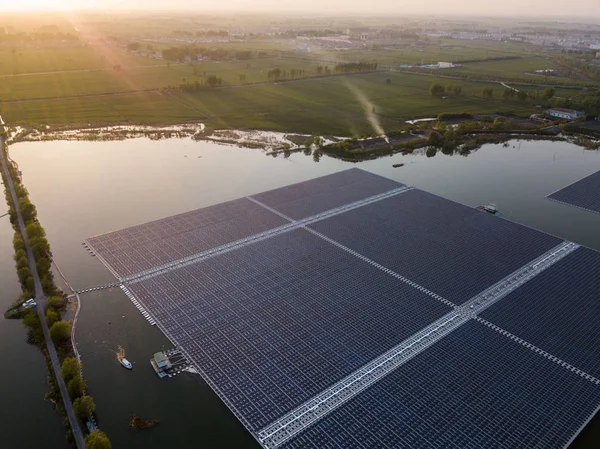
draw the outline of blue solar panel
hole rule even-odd
[[[358,169],[350,169],[330,175],[291,185],[252,196],[255,199],[268,206],[273,208],[289,217],[297,220],[385,192],[404,186],[392,180]]]
[[[600,171],[597,172],[554,193],[548,196],[548,198],[559,202],[565,203],[569,205],[588,210],[593,212],[600,213]]]
[[[143,304],[185,350],[253,429],[258,430],[388,350],[449,311],[449,307],[301,228],[215,257],[132,284],[130,288]]]
[[[600,377],[600,253],[586,248],[580,248],[575,251],[482,313],[481,317],[596,377]]]
[[[560,239],[490,215],[422,191],[413,190],[353,210],[310,225],[310,227],[440,295],[457,304],[461,304],[560,243]]]
[[[90,238],[88,242],[108,266],[121,278],[192,255],[287,223],[284,219],[247,199],[242,198],[132,227]]]
[[[291,448],[336,448],[563,447],[600,402],[598,382],[575,368],[599,375],[600,308],[598,303],[600,255],[588,249],[578,249],[504,298],[481,315],[490,322],[469,322],[443,338],[444,333],[468,319],[463,310],[451,309],[445,299],[461,304],[561,243],[559,239],[417,190],[398,193],[313,223],[308,230],[277,215],[274,211],[298,220],[402,187],[403,185],[356,169],[89,239],[101,259],[119,278],[154,268],[152,274],[128,280],[127,286],[170,339],[189,356],[207,381],[264,446],[272,448],[296,430],[309,426],[284,444]],[[424,351],[381,379],[386,371],[418,350]],[[530,348],[530,343],[570,363],[571,367],[549,355]],[[516,335],[511,341],[497,325]],[[428,326],[444,315],[443,325]],[[395,347],[393,358],[386,352]]]
[[[286,449],[327,448],[409,448],[413,449],[482,448],[563,448],[600,403],[600,387],[477,322],[470,321],[391,373],[383,379],[281,446]]]

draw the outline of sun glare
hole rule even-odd
[[[74,5],[73,0],[21,0],[17,1],[13,0],[0,0],[0,11],[63,11],[72,9]]]

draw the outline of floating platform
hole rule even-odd
[[[150,363],[157,375],[161,378],[169,377],[170,378],[182,373],[188,368],[189,363],[185,357],[180,351],[175,349],[167,351],[155,353],[152,359],[150,359]]]
[[[101,236],[87,240],[100,260],[125,284],[124,291],[157,324],[177,348],[178,353],[158,354],[153,363],[168,376],[175,356],[184,356],[265,449],[320,447],[496,447],[505,443],[515,448],[542,447],[551,449],[567,447],[600,407],[600,347],[600,312],[596,295],[600,288],[600,253],[526,227],[358,169],[353,169]]]

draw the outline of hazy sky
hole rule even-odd
[[[371,14],[381,13],[412,14],[428,14],[489,15],[540,15],[594,17],[600,17],[600,0],[422,0],[222,0],[216,1],[196,0],[21,0],[0,0],[0,10],[33,9],[125,9],[149,10],[154,8],[167,9],[205,9],[269,11],[275,13],[283,13],[287,11],[355,13],[359,12]]]

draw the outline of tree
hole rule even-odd
[[[91,433],[87,435],[85,439],[86,449],[112,449],[112,445],[107,435],[103,432],[99,430],[96,430]]]
[[[20,233],[15,233],[13,240],[13,246],[15,250],[16,251],[21,250],[25,250],[25,244],[23,239]]]
[[[19,204],[19,208],[21,212],[23,219],[25,223],[29,222],[35,218],[37,214],[36,208],[30,201],[27,197],[23,197],[18,200]]]
[[[36,264],[38,272],[41,274],[49,272],[51,267],[51,263],[49,259],[46,257],[40,257]]]
[[[48,326],[52,326],[55,323],[60,320],[60,317],[56,311],[52,309],[48,309],[45,315]]]
[[[313,138],[314,144],[317,148],[321,149],[324,146],[325,142],[323,138],[317,134],[313,134]]]
[[[61,374],[65,381],[65,382],[69,382],[73,377],[79,376],[80,372],[80,365],[76,358],[72,357],[68,357],[64,359],[61,368]]]
[[[442,97],[445,91],[445,87],[438,83],[432,83],[430,87],[430,91],[431,95]]]
[[[78,419],[84,421],[89,415],[95,411],[95,404],[93,398],[89,396],[83,396],[76,399],[73,404],[75,413]]]
[[[25,283],[26,280],[31,277],[31,273],[30,269],[26,266],[25,266],[17,270],[18,277],[21,283]]]
[[[53,324],[50,329],[50,334],[52,339],[56,344],[60,344],[70,338],[70,333],[71,327],[69,323],[64,321],[58,321]]]
[[[38,259],[41,257],[46,257],[50,255],[50,247],[48,242],[45,237],[36,237],[30,238],[29,242],[33,253],[35,258]]]
[[[72,400],[74,400],[82,396],[84,392],[87,387],[85,381],[81,378],[82,377],[78,375],[72,378],[67,384],[68,393]]]
[[[512,99],[516,93],[516,91],[515,90],[511,88],[505,87],[504,91],[503,92],[503,97],[505,100]]]
[[[542,96],[545,100],[549,100],[554,96],[555,92],[556,91],[552,88],[547,88],[543,91]]]
[[[528,95],[526,91],[520,90],[517,94],[517,96],[519,100],[521,103],[525,103],[528,97]]]
[[[388,84],[388,85],[392,83],[392,80],[389,78],[386,79],[386,84]]]
[[[206,84],[211,87],[217,87],[221,85],[222,83],[222,79],[219,77],[215,75],[209,75],[206,81]]]
[[[493,98],[493,88],[484,88],[481,93],[483,97],[489,99]]]
[[[26,227],[26,232],[29,239],[38,238],[44,238],[45,236],[45,232],[41,225],[37,223],[29,223]]]
[[[429,136],[429,138],[428,142],[430,146],[435,148],[440,147],[443,145],[443,138],[441,134],[437,131],[432,131]]]

